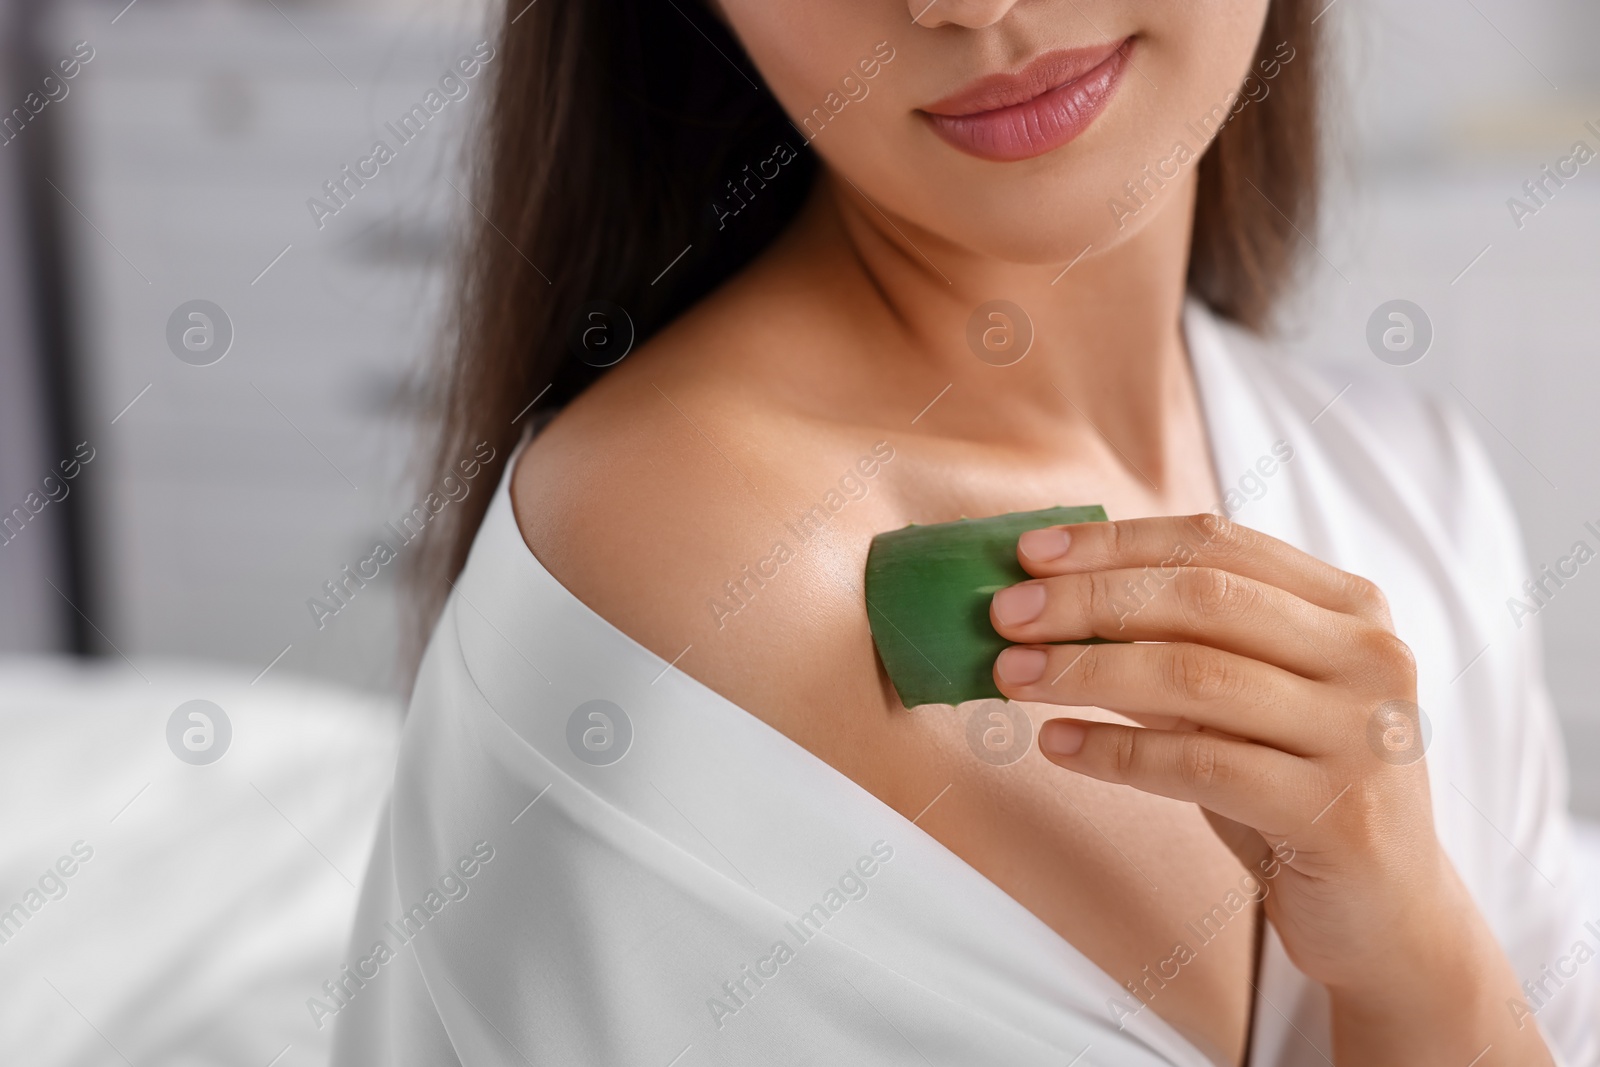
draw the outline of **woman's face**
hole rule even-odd
[[[1259,105],[1294,52],[1289,43],[1263,42],[1267,60],[1252,65],[1269,0],[807,0],[720,0],[721,11],[796,126],[795,149],[808,140],[828,165],[889,214],[974,252],[1019,262],[1058,263],[1091,244],[1100,252],[1125,240],[1182,197],[1202,150],[1229,113]]]

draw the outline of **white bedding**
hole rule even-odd
[[[65,659],[0,660],[0,909],[27,905],[31,889],[39,908],[0,926],[0,1062],[33,1067],[100,1067],[107,1064],[268,1067],[319,1067],[327,1061],[329,1030],[315,1028],[304,1002],[335,974],[348,930],[379,805],[391,776],[399,720],[392,702],[275,673],[250,686],[251,672],[199,664],[108,661],[89,668]],[[213,701],[231,720],[232,739],[224,756],[208,766],[182,762],[167,745],[167,722],[175,708],[195,698]]]

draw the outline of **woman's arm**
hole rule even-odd
[[[998,632],[1018,644],[1000,653],[996,683],[1012,699],[1108,708],[1144,722],[1147,728],[1054,719],[1040,731],[1040,749],[1055,762],[1079,773],[1199,804],[1242,862],[1274,879],[1265,906],[1293,962],[1332,997],[1334,1048],[1340,1064],[1551,1064],[1537,1029],[1517,1027],[1503,1004],[1521,994],[1511,968],[1435,836],[1417,707],[1415,660],[1392,629],[1386,602],[1375,586],[1269,537],[1210,514],[1035,530],[1019,542],[1019,559],[1034,579],[996,593],[990,615]],[[1127,642],[1084,646],[1053,644],[1088,637]]]

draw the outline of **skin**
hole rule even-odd
[[[1424,764],[1386,765],[1366,746],[1367,719],[1386,700],[1415,700],[1415,668],[1371,585],[1244,528],[1197,518],[1220,499],[1180,324],[1194,196],[1192,165],[1119,226],[1106,201],[1241,83],[1257,47],[1265,0],[1023,2],[850,0],[724,0],[720,11],[797,123],[885,40],[895,56],[812,143],[826,167],[798,221],[751,266],[613,369],[538,435],[513,473],[512,500],[527,545],[560,582],[623,632],[823,759],[950,849],[1120,982],[1143,984],[1197,920],[1246,884],[1265,885],[1264,906],[1298,966],[1330,990],[1339,1064],[1468,1064],[1550,1062],[1534,1028],[1518,1033],[1502,1005],[1520,990],[1433,834]],[[1016,646],[996,663],[996,681],[1031,719],[1040,743],[1009,767],[978,760],[966,740],[971,707],[903,709],[874,654],[861,582],[871,536],[903,525],[1093,501],[1120,521],[1074,528],[1064,554],[1018,553],[1033,581],[996,594],[991,621]],[[1016,69],[1043,50],[1094,45],[1137,34],[1131,68],[1104,112],[1077,140],[1033,160],[993,164],[961,154],[934,136],[917,110],[987,73]],[[1251,1011],[1255,906],[1238,913],[1146,1002],[1218,1063],[1241,1063]],[[976,358],[964,339],[974,308],[998,295],[1027,309],[1036,337],[1025,359],[1002,368]],[[1192,553],[1147,609],[1122,618],[1105,594],[1128,571],[1168,563],[1180,542]],[[804,539],[792,526],[832,489],[849,501]],[[1051,643],[1097,634],[1152,644],[1050,648]],[[880,441],[894,452],[866,478],[858,464]],[[736,601],[725,583],[763,572]],[[1018,674],[1043,652],[1041,682]]]

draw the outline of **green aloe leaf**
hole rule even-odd
[[[1103,507],[1059,507],[928,525],[911,525],[873,537],[866,564],[865,587],[871,633],[881,659],[903,705],[948,704],[1002,696],[991,678],[994,659],[1009,643],[994,631],[988,618],[992,593],[1030,577],[1016,559],[1016,542],[1023,532],[1040,527],[1108,521]]]

